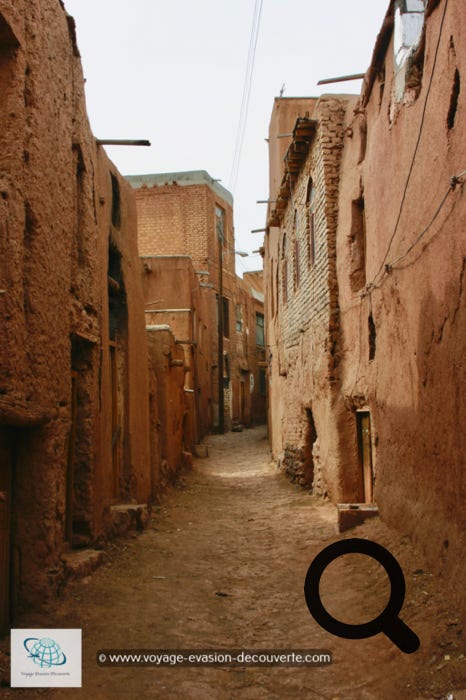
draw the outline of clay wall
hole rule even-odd
[[[169,326],[164,324],[146,325],[151,370],[156,378],[155,412],[153,417],[157,420],[158,442],[160,453],[160,466],[157,482],[157,491],[158,495],[168,485],[174,483],[182,470],[191,465],[191,441],[189,420],[190,408],[185,392],[185,374],[187,370],[183,348],[175,342],[175,338]]]
[[[187,419],[190,425],[189,434],[185,436],[184,449],[191,451],[193,442],[199,442],[212,426],[211,408],[213,397],[210,357],[211,350],[210,325],[205,290],[200,287],[198,278],[193,269],[191,257],[185,256],[147,256],[142,258],[143,266],[143,285],[145,300],[146,325],[168,325],[175,337],[175,342],[183,349],[186,372],[184,387],[186,395],[185,399],[190,407]]]
[[[445,580],[464,581],[464,550],[466,481],[463,466],[465,448],[464,439],[465,407],[461,373],[465,352],[464,313],[465,223],[464,174],[459,181],[451,179],[466,169],[465,98],[462,82],[466,69],[466,9],[463,2],[427,3],[425,34],[416,53],[401,96],[394,66],[393,9],[391,4],[364,85],[359,106],[345,138],[339,206],[338,271],[342,325],[342,393],[349,412],[346,424],[346,467],[357,481],[358,457],[356,434],[357,408],[370,412],[374,497],[383,519],[396,527],[400,524],[424,548],[434,566],[444,568]],[[365,240],[361,237],[362,207],[365,221]]]
[[[55,593],[63,578],[62,552],[69,546],[86,544],[104,535],[114,498],[146,500],[150,497],[148,367],[144,331],[142,291],[137,269],[136,211],[131,190],[92,137],[85,110],[83,80],[73,21],[55,0],[0,1],[0,318],[2,342],[0,348],[0,439],[2,456],[1,476],[11,530],[6,536],[6,561],[12,575],[11,609],[45,603]],[[110,350],[110,314],[115,321],[115,348]],[[119,461],[116,469],[109,468],[117,451]],[[112,272],[117,277],[108,288],[107,275]]]

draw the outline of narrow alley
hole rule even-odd
[[[426,691],[439,698],[459,680],[461,662],[458,625],[407,536],[396,534],[376,519],[344,534],[372,539],[391,549],[404,571],[408,591],[401,616],[421,638],[421,649],[414,655],[403,654],[383,635],[360,641],[336,638],[319,628],[307,610],[303,594],[304,577],[312,558],[329,542],[344,537],[336,534],[336,507],[291,484],[270,460],[266,431],[264,426],[240,432],[208,437],[209,458],[195,460],[193,470],[184,474],[175,488],[165,494],[146,531],[129,533],[108,546],[104,565],[84,579],[73,582],[64,590],[53,611],[28,617],[28,626],[83,628],[83,687],[79,689],[0,689],[1,698],[91,698],[95,700],[114,698],[214,699],[319,698],[346,700],[390,700],[397,697],[407,700],[420,697]],[[100,649],[330,649],[334,664],[326,667],[196,667],[122,668],[100,667],[95,659]],[[335,616],[354,624],[373,618],[386,602],[388,594],[386,574],[374,561],[360,555],[347,555],[329,567],[321,586],[322,599]]]

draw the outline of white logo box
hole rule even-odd
[[[11,687],[82,687],[82,629],[19,629],[11,629]]]

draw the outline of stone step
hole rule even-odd
[[[105,554],[102,550],[86,549],[81,550],[65,552],[62,556],[65,566],[65,574],[66,578],[83,578],[89,575],[102,564],[105,558]]]
[[[149,509],[146,504],[140,504],[124,503],[113,505],[110,508],[112,535],[117,536],[123,534],[127,531],[133,529],[141,530],[147,527],[150,517]]]
[[[363,523],[367,519],[378,515],[378,506],[372,503],[341,503],[337,505],[338,513],[338,528],[339,532],[343,532]]]

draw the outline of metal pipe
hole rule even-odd
[[[117,139],[96,139],[97,145],[112,145],[135,146],[151,146],[150,140],[131,140],[121,139],[123,140]]]
[[[339,82],[349,81],[361,79],[365,78],[365,73],[357,73],[359,74],[354,74],[343,76],[336,77],[332,78],[322,79],[317,82],[317,85],[329,84]]]

